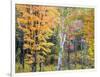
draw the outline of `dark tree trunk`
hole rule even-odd
[[[38,38],[37,34],[38,36],[38,31],[36,29],[35,34],[36,35],[32,37],[35,38],[35,47],[36,45],[35,53],[33,55],[34,62],[32,66],[32,71],[35,72],[37,71],[37,48],[38,42]]]
[[[36,59],[37,61],[36,56],[36,50],[35,53],[33,55],[34,62],[32,64],[32,72],[36,72],[37,69],[35,68],[37,67],[36,64]]]
[[[67,59],[68,65],[68,69],[70,69],[70,49],[68,47],[68,61]]]
[[[21,47],[20,50],[21,50],[20,57],[20,62],[22,65],[24,70],[24,54],[23,47]]]
[[[35,68],[34,72],[36,72],[37,68],[36,70],[37,64],[36,66],[37,62],[36,63],[37,59],[37,57],[36,59],[37,55],[35,50],[35,58],[34,56],[35,60],[35,66],[34,64]]]

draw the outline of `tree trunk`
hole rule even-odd
[[[61,9],[62,13],[61,20],[61,26],[60,24],[61,28],[61,29],[59,33],[60,41],[59,40],[60,44],[59,52],[58,63],[57,70],[61,70],[62,62],[62,55],[64,47],[63,47],[65,42],[66,36],[64,33],[64,18],[63,13],[64,9],[62,8],[61,7],[62,11]]]

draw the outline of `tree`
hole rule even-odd
[[[53,43],[48,41],[53,34],[54,33],[53,30],[57,24],[58,17],[56,17],[60,14],[57,11],[57,9],[53,7],[36,6],[31,5],[16,5],[16,7],[18,11],[18,12],[22,14],[20,17],[17,17],[17,22],[19,26],[17,28],[22,30],[24,33],[24,46],[23,44],[24,50],[30,49],[30,53],[31,53],[30,55],[28,53],[27,57],[29,56],[29,57],[33,57],[33,60],[32,58],[28,60],[26,59],[24,60],[29,61],[26,63],[32,64],[32,71],[36,71],[36,64],[41,61],[37,61],[37,54],[38,55],[40,55],[40,56],[38,60],[40,60],[44,57],[43,55],[47,55],[47,54],[51,52],[50,48],[54,45]],[[41,55],[39,54],[44,54],[42,55]],[[28,52],[29,52],[29,50],[27,51]]]

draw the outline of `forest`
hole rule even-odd
[[[41,72],[52,71],[71,70],[88,69],[92,69],[95,67],[94,64],[95,59],[94,54],[94,9],[92,8],[73,7],[69,7],[49,6],[38,5],[22,4],[16,4],[15,15],[15,31],[16,29],[15,36],[15,71],[16,73],[31,72]]]

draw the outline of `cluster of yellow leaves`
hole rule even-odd
[[[59,19],[58,17],[60,14],[57,10],[57,8],[53,7],[36,6],[30,5],[29,5],[17,4],[16,7],[17,12],[21,13],[21,15],[16,17],[17,22],[19,26],[17,28],[23,31],[24,33],[24,49],[29,49],[27,48],[31,49],[31,53],[34,53],[34,51],[42,52],[44,55],[48,55],[46,54],[51,52],[50,46],[51,48],[54,44],[50,42],[46,41],[53,35],[53,28],[55,28],[56,27],[58,23],[57,23]],[[29,61],[26,61],[30,64],[34,61],[30,59]],[[23,24],[24,26],[24,27],[22,26]],[[39,43],[36,43],[37,42]]]
[[[84,30],[84,36],[88,45],[89,49],[88,50],[89,57],[88,55],[90,63],[93,64],[95,63],[93,63],[94,61],[94,9],[89,9],[91,10],[87,9],[85,14],[84,15],[84,19],[83,17],[84,21],[84,27],[83,32]]]

